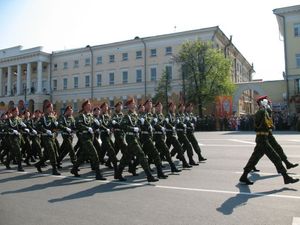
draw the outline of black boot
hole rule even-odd
[[[78,166],[74,165],[73,166],[70,172],[72,174],[76,177],[80,177],[80,175],[78,173]]]
[[[174,163],[172,162],[168,163],[170,164],[171,171],[172,173],[177,172],[181,172],[181,170],[177,168],[176,167]]]
[[[10,170],[11,169],[10,164],[10,159],[8,157],[5,163],[6,169]]]
[[[202,162],[208,160],[202,156],[199,156],[198,158],[199,162]]]
[[[157,166],[157,177],[160,179],[167,179],[168,177],[168,175],[166,175],[163,173],[161,165],[157,165],[156,168]]]
[[[30,157],[28,157],[23,161],[25,162],[27,166],[31,166],[31,165],[29,161]]]
[[[19,162],[18,164],[17,171],[24,172],[24,170],[22,166],[22,162]]]
[[[252,185],[255,183],[251,181],[250,181],[247,176],[248,176],[248,172],[246,171],[244,171],[244,172],[240,178],[239,181],[244,184],[248,185]]]
[[[254,166],[254,169],[253,167],[252,172],[259,172],[261,171]]]
[[[282,173],[283,178],[284,180],[284,184],[286,184],[295,183],[299,181],[299,180],[297,177],[296,179],[291,177],[286,173]]]
[[[129,168],[128,167],[128,172],[132,174],[132,176],[138,176],[138,174],[136,172],[136,166],[134,162],[130,162],[128,166]]]
[[[150,182],[156,182],[160,180],[154,177],[153,176],[150,171],[149,169],[145,169],[145,173],[147,177],[147,181]]]
[[[53,164],[52,165],[52,175],[60,175],[62,174],[58,172],[57,168],[55,163]]]
[[[199,164],[194,161],[192,157],[190,158],[189,159],[189,164],[192,166],[199,166]]]
[[[96,176],[95,177],[96,180],[106,180],[106,178],[104,178],[100,171],[99,167],[95,169]]]
[[[287,160],[283,160],[283,161],[285,164],[287,169],[290,169],[298,166],[299,164],[298,163],[294,164],[290,162],[286,159]]]
[[[33,165],[38,169],[36,170],[40,173],[42,173],[42,169],[41,168],[42,162],[40,161],[35,164]]]
[[[117,173],[116,172],[114,178],[119,180],[120,181],[126,181],[126,180],[122,175],[124,168],[125,167],[121,167],[119,166]]]

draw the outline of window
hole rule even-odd
[[[166,55],[171,55],[172,53],[172,47],[166,47],[165,52]]]
[[[48,81],[46,80],[42,80],[42,88],[43,92],[46,92],[47,91],[47,87]]]
[[[102,74],[97,74],[97,85],[98,87],[102,85]]]
[[[300,92],[300,79],[297,79],[295,80],[296,84],[296,88],[298,95]]]
[[[136,72],[136,82],[138,83],[142,82],[142,70],[141,69],[137,69]]]
[[[109,104],[111,108],[114,108],[114,100],[109,100]]]
[[[300,68],[300,54],[296,54],[296,64],[297,68]]]
[[[157,71],[155,67],[150,69],[151,81],[156,81]]]
[[[55,78],[53,81],[53,91],[56,91],[57,89],[57,80]]]
[[[78,87],[78,77],[74,77],[74,89],[77,89]]]
[[[86,58],[85,61],[85,66],[89,66],[90,64],[90,60],[91,62],[90,58]]]
[[[78,60],[74,60],[74,68],[78,68],[79,66],[79,61]]]
[[[296,24],[294,24],[294,36],[296,37],[300,37],[300,23]]]
[[[64,67],[62,68],[67,69],[68,67],[68,63],[66,62],[64,62]]]
[[[109,73],[109,85],[114,85],[114,72],[110,72],[112,73]]]
[[[151,57],[156,57],[157,56],[157,52],[156,49],[151,49]]]
[[[124,71],[123,70],[122,75],[123,84],[127,84],[128,82],[128,71]]]
[[[171,80],[172,78],[172,66],[166,66],[166,74],[168,78],[168,80]]]
[[[115,62],[115,55],[110,55],[109,58],[109,62],[111,63]]]
[[[122,53],[122,59],[123,61],[127,61],[128,59],[128,53]]]
[[[63,81],[63,90],[66,90],[67,88],[68,79],[66,78],[64,78]]]
[[[73,110],[74,112],[78,112],[78,103],[77,102],[73,102]]]
[[[86,75],[85,78],[85,87],[90,87],[90,75]]]
[[[142,58],[142,51],[136,51],[136,59],[138,59]]]
[[[54,64],[54,71],[58,70],[57,69],[57,64]]]
[[[97,59],[97,64],[102,64],[102,56],[98,56]]]

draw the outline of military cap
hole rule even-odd
[[[168,107],[170,107],[175,104],[173,102],[169,102],[168,105]]]
[[[260,101],[264,99],[267,99],[269,97],[266,95],[262,96],[261,96],[256,99],[257,104],[259,104]]]
[[[93,111],[100,110],[100,107],[97,106],[93,108]]]
[[[119,107],[117,106],[124,104],[120,101],[118,101],[115,105],[115,107]]]
[[[100,108],[103,108],[104,106],[108,106],[108,103],[107,102],[103,102],[100,106]]]
[[[67,105],[64,111],[65,114],[68,110],[72,110],[73,109],[72,106],[68,105],[68,107]]]
[[[183,103],[179,103],[178,108],[182,107],[183,106],[185,105]]]
[[[189,102],[191,103],[187,103],[186,106],[186,107],[193,106],[193,103]]]
[[[139,104],[137,108],[138,109],[140,109],[143,105],[144,104]]]
[[[143,105],[145,106],[148,102],[152,102],[152,99],[147,99],[144,103]]]
[[[12,107],[10,111],[11,113],[17,110],[19,108],[16,107],[13,107],[13,109]]]
[[[88,104],[90,104],[90,101],[88,100],[84,101],[82,104],[82,108],[83,108]]]
[[[159,100],[157,103],[156,101],[155,107],[156,107],[161,104],[162,106],[162,104]]]
[[[130,100],[129,98],[125,104],[125,106],[131,105],[130,104],[135,102],[135,101],[132,97]]]
[[[33,112],[37,113],[42,113],[41,110],[38,109]]]
[[[47,102],[45,106],[45,110],[46,109],[52,106],[52,103],[51,102]]]

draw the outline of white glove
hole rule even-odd
[[[13,130],[13,134],[18,135],[19,135],[19,132],[17,130]]]
[[[163,126],[161,129],[164,134],[166,130]]]
[[[33,129],[32,132],[34,135],[37,135],[37,131]]]
[[[25,123],[21,121],[20,124],[23,128],[27,127]]]
[[[171,128],[175,131],[177,129],[174,127]]]
[[[54,124],[57,128],[58,125],[58,122],[56,121],[55,120]]]
[[[46,130],[47,135],[52,136],[52,134],[51,130]]]
[[[94,117],[94,121],[97,126],[101,125],[100,124],[100,122],[95,118]]]
[[[187,127],[186,124],[183,124],[183,127],[186,128]]]
[[[68,133],[71,133],[72,130],[71,129],[67,127],[66,130]]]
[[[112,124],[115,125],[117,122],[114,120],[112,120]]]
[[[134,127],[134,132],[138,133],[139,132],[139,128],[138,127]]]
[[[168,124],[169,122],[169,118],[165,118],[165,120]]]
[[[27,128],[23,129],[25,130],[25,132],[29,133],[29,129]]]
[[[90,127],[89,126],[88,131],[89,133],[93,134],[94,133],[92,128]]]
[[[110,134],[110,132],[111,134],[110,129],[106,129],[107,133]]]
[[[151,125],[149,126],[151,133],[153,131],[153,127]]]
[[[189,121],[191,119],[188,117],[186,117],[186,121]]]
[[[140,118],[141,124],[144,125],[145,119],[144,118]]]
[[[159,119],[155,118],[152,120],[156,123],[159,121],[157,120]]]
[[[180,122],[178,118],[176,121],[176,123],[179,123]]]
[[[197,117],[193,117],[194,121],[197,121]]]
[[[194,123],[191,123],[191,126],[194,127]]]

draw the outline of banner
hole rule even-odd
[[[232,114],[232,96],[217,96],[216,99],[216,114],[218,117],[231,116]]]

